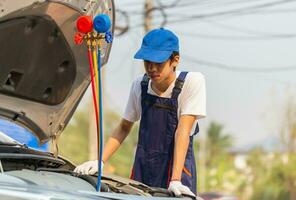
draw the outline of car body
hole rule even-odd
[[[200,196],[201,197],[205,200],[240,200],[236,197],[231,195],[227,195],[222,193],[214,192],[204,192],[206,193],[201,193]]]
[[[58,138],[65,128],[90,83],[90,79],[87,56],[86,45],[75,45],[73,38],[76,31],[76,21],[79,16],[84,15],[94,16],[101,13],[108,14],[112,22],[111,32],[114,32],[115,7],[112,0],[99,1],[81,0],[9,0],[0,2],[1,11],[0,18],[0,72],[0,118],[28,130],[35,135],[40,145],[50,141],[54,144],[53,152],[44,152],[30,148],[26,145],[19,143],[4,133],[0,133],[0,199],[7,199],[81,199],[173,199],[173,194],[164,189],[149,187],[139,182],[114,176],[103,176],[101,191],[96,192],[97,177],[73,173],[75,166],[68,160],[58,155]],[[110,43],[102,42],[102,64],[107,63],[111,47]]]

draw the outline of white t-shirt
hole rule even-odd
[[[203,74],[199,72],[189,72],[186,77],[182,90],[178,98],[178,120],[181,115],[194,115],[198,117],[194,124],[191,132],[191,136],[193,134],[196,126],[197,120],[206,117],[206,101],[205,80]],[[137,122],[141,117],[141,111],[142,113],[141,104],[141,83],[143,75],[135,80],[132,85],[130,92],[129,97],[126,108],[124,113],[123,118],[131,122]],[[164,93],[162,93],[160,97],[171,98],[173,89],[175,85],[175,79]],[[151,85],[151,81],[149,81],[148,88],[148,93],[152,95],[159,96],[152,90]],[[179,75],[181,71],[176,71],[176,79]]]

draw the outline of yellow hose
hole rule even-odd
[[[93,48],[93,51],[94,65],[95,78],[96,86],[97,102],[96,102],[98,106],[99,110],[100,109],[99,102],[100,102],[100,98],[101,98],[99,94],[100,94],[99,88],[100,89],[99,85],[98,74],[99,74],[98,69],[98,63],[97,52],[96,48]],[[98,135],[98,150],[100,151],[100,136],[99,138],[100,132],[100,128],[99,126]],[[98,121],[100,121],[100,116],[101,118],[100,114],[98,117]],[[100,152],[99,152],[98,151],[98,155],[100,155]],[[100,110],[97,111],[100,112]],[[100,127],[100,124],[99,125]]]

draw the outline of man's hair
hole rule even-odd
[[[174,50],[170,57],[170,60],[173,60],[175,56],[179,56],[180,55],[179,52],[175,51]]]
[[[179,56],[180,55],[179,52],[175,51],[174,50],[169,59],[172,61],[173,60],[175,56]],[[176,68],[176,66],[174,69],[175,72]]]

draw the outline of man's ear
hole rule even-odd
[[[177,67],[178,63],[179,65],[180,60],[180,56],[179,55],[175,55],[172,60],[172,64],[171,64],[173,67]]]

